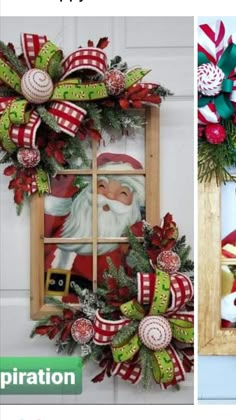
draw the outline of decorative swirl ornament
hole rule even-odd
[[[205,63],[198,67],[197,78],[198,91],[202,93],[203,95],[208,96],[215,96],[219,94],[222,90],[222,83],[225,77],[224,73],[219,67],[212,63]]]
[[[52,94],[53,90],[53,83],[50,76],[46,71],[38,69],[30,69],[22,76],[21,83],[21,89],[24,96],[30,103],[41,104],[47,102],[50,98]]]
[[[143,344],[148,348],[155,351],[160,350],[166,348],[170,344],[172,337],[172,333],[170,325],[167,319],[162,316],[147,316],[140,322],[139,327],[138,334]]]

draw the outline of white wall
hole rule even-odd
[[[98,18],[93,17],[83,18],[58,18],[1,18],[0,27],[0,38],[6,42],[10,41],[19,46],[19,33],[24,32],[45,34],[58,45],[62,46],[65,52],[69,53],[81,45],[85,45],[88,39],[98,40],[102,36],[109,36],[110,44],[107,50],[108,56],[121,55],[132,67],[135,63],[154,70],[145,79],[155,82],[159,82],[173,91],[175,95],[164,102],[161,108],[161,154],[160,159],[161,181],[161,214],[172,212],[182,234],[186,234],[188,243],[193,247],[193,19],[177,17],[164,18],[160,17]],[[42,355],[47,356],[55,354],[53,345],[42,338],[30,341],[28,337],[32,324],[29,318],[29,209],[25,208],[20,218],[16,216],[12,194],[7,188],[9,179],[3,176],[1,170],[0,181],[0,269],[1,309],[0,317],[1,325],[1,355],[30,356]],[[158,387],[146,394],[132,386],[118,380],[108,380],[99,385],[94,385],[89,382],[93,374],[91,365],[84,374],[84,390],[82,396],[14,397],[14,401],[72,403],[191,403],[193,399],[192,375],[189,375],[180,392],[169,391],[161,392]],[[12,401],[11,397],[5,397],[2,402]]]

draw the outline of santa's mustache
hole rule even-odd
[[[112,200],[104,196],[105,195],[98,194],[97,198],[98,208],[101,209],[105,206],[107,205],[111,211],[117,214],[124,214],[129,212],[131,207],[131,205],[127,205],[122,203],[121,202],[116,200]]]

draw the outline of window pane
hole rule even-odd
[[[221,303],[222,325],[223,328],[236,327],[236,190],[235,183],[229,181],[227,184],[222,186],[221,193],[221,220],[222,242],[222,254],[223,262],[221,270],[222,278],[222,296]]]
[[[102,237],[106,238],[113,237],[120,237],[125,235],[126,228],[145,218],[145,176],[141,175],[133,175],[135,176],[130,175],[99,175],[97,183],[98,199],[98,237]],[[99,246],[98,254],[102,254],[102,249],[106,249],[108,245],[103,244]],[[110,244],[111,249],[115,247],[115,244]]]
[[[83,175],[58,175],[51,181],[51,194],[45,197],[44,220],[44,236],[48,238],[58,237],[67,238],[90,238],[92,235],[92,209],[91,205],[92,201],[92,177]]]
[[[45,284],[45,296],[64,296],[74,292],[74,285],[78,285],[87,288],[92,289],[93,268],[92,261],[92,244],[74,244],[46,244],[44,248],[44,262]]]

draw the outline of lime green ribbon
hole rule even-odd
[[[74,102],[89,101],[104,99],[109,96],[104,82],[88,83],[82,83],[80,79],[76,78],[77,79],[69,79],[61,81],[55,84],[52,94],[48,102],[57,101],[70,101]],[[27,122],[29,113],[26,113],[27,105],[29,105],[28,101],[22,99],[21,78],[10,65],[2,59],[0,59],[0,80],[15,91],[20,95],[20,101],[13,105],[14,109],[9,117],[12,124],[26,124]],[[60,64],[62,57],[62,53],[51,41],[47,41],[40,50],[35,60],[34,67],[46,71],[52,78],[56,67]],[[139,68],[130,71],[125,74],[125,89],[129,89],[133,85],[143,78],[149,71]],[[0,138],[2,139],[8,136],[5,129],[5,132],[0,131]],[[9,114],[9,110],[7,110],[7,114]]]
[[[172,332],[172,336],[179,341],[186,343],[193,343],[193,324],[187,320],[170,317],[166,314],[170,301],[170,286],[171,288],[170,276],[165,272],[158,270],[157,269],[154,290],[154,294],[148,313],[146,313],[145,309],[134,299],[125,303],[120,306],[120,310],[125,317],[131,320],[140,321],[146,316],[156,316],[165,315],[169,322]],[[172,359],[167,349],[163,349],[153,352],[152,359],[152,367],[155,380],[159,383],[171,382],[174,376],[174,367]],[[131,338],[124,340],[121,344],[117,345],[117,334],[113,339],[111,347],[114,361],[117,363],[125,362],[131,360],[139,351],[142,345],[143,345],[137,331]],[[129,326],[125,326],[123,329],[127,328]]]
[[[228,96],[233,90],[233,80],[227,78],[236,66],[236,45],[232,43],[226,49],[220,59],[217,65],[224,73],[225,77],[222,84],[222,92],[218,95],[214,97],[202,96],[199,98],[198,103],[199,108],[200,108],[210,103],[214,103],[218,113],[222,118],[227,119],[231,117],[234,112],[234,108]],[[198,54],[198,64],[199,66],[210,62],[206,55],[200,51]]]
[[[36,178],[37,189],[39,194],[49,193],[49,182],[47,173],[42,169],[37,169],[35,178]]]

